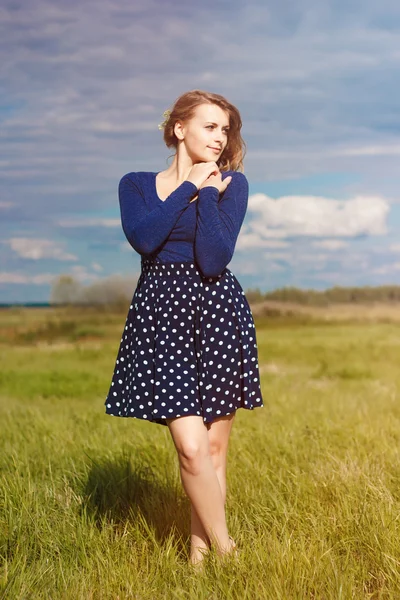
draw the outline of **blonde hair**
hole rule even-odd
[[[174,147],[176,149],[178,145],[178,140],[174,132],[174,128],[177,121],[185,122],[191,119],[195,114],[196,107],[204,103],[216,105],[229,114],[229,128],[227,144],[220,158],[216,161],[218,166],[221,171],[233,170],[243,172],[243,159],[246,152],[246,145],[242,137],[240,132],[242,125],[241,117],[237,108],[226,100],[226,98],[221,95],[200,90],[192,90],[181,95],[175,102],[171,110],[166,112],[167,117],[162,127],[164,131],[163,138],[165,143],[168,148]]]

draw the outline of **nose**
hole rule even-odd
[[[215,130],[215,136],[214,138],[215,142],[218,146],[222,146],[223,144],[224,139],[222,131]]]

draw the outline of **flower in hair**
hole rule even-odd
[[[171,112],[171,111],[172,110],[168,109],[164,111],[163,116],[164,117],[164,121],[158,125],[158,127],[160,130],[164,129],[169,119]]]

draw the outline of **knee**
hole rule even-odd
[[[209,448],[210,454],[213,464],[216,469],[223,466],[225,455],[225,448],[219,440],[211,440]]]
[[[181,467],[186,471],[193,475],[198,475],[201,471],[203,467],[204,461],[208,459],[210,455],[209,452],[209,448],[195,442],[187,442],[177,450]]]

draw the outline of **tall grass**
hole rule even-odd
[[[399,324],[326,324],[307,322],[287,324],[266,319],[256,322],[265,408],[237,412],[229,446],[227,514],[229,529],[240,549],[239,559],[220,563],[212,553],[203,574],[194,574],[188,566],[189,504],[181,485],[176,453],[167,428],[134,419],[120,419],[105,415],[103,405],[123,327],[124,314],[55,310],[30,312],[27,308],[16,315],[0,312],[0,401],[1,455],[0,588],[3,599],[131,599],[139,600],[177,599],[276,599],[400,599],[400,405],[399,400],[400,328]],[[70,337],[70,331],[87,327],[91,335]],[[57,336],[45,323],[60,321]],[[37,335],[22,336],[24,331],[38,331]]]

